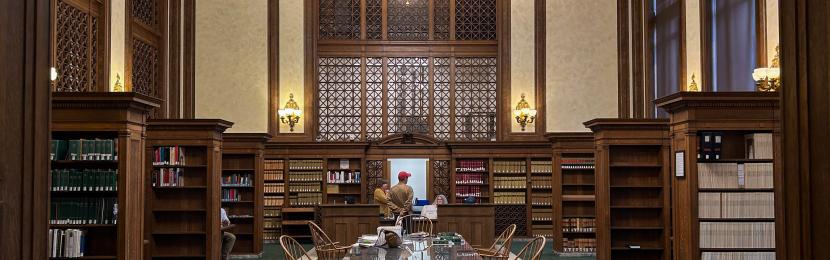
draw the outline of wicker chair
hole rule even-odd
[[[311,232],[312,238],[317,256],[320,259],[341,259],[348,253],[351,248],[350,246],[343,246],[336,242],[332,241],[328,235],[315,223],[309,220],[308,225]]]
[[[522,248],[516,255],[516,259],[529,260],[539,260],[541,256],[542,251],[544,247],[546,239],[542,236],[537,236]]]
[[[515,224],[511,224],[497,237],[492,245],[488,248],[476,248],[476,250],[482,258],[489,259],[508,259],[510,254],[510,250],[514,233],[517,228]]]
[[[427,237],[431,235],[433,230],[432,221],[428,218],[424,217],[420,215],[409,215],[398,218],[396,222],[395,226],[402,226],[408,228],[407,232],[410,234],[421,232],[426,233]]]
[[[284,235],[279,238],[280,244],[284,252],[286,259],[291,260],[309,260],[313,259],[308,255],[308,253],[296,240],[289,236]]]

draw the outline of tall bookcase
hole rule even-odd
[[[553,183],[553,163],[550,157],[545,158],[530,158],[529,173],[530,177],[528,187],[530,196],[529,199],[530,210],[528,216],[529,221],[530,235],[535,236],[544,236],[550,239],[554,233],[554,226],[552,222],[553,216],[553,198],[554,194]]]
[[[670,114],[671,124],[672,152],[682,164],[674,164],[674,172],[683,171],[682,175],[675,174],[672,178],[672,199],[676,202],[673,207],[674,254],[681,259],[782,259],[783,254],[776,245],[783,245],[783,212],[781,204],[781,192],[782,177],[780,145],[780,121],[779,98],[777,93],[751,92],[731,93],[719,92],[715,93],[679,93],[659,99],[656,103]]]
[[[360,203],[365,196],[362,196],[362,191],[366,190],[362,180],[363,172],[362,167],[363,163],[361,158],[327,158],[325,168],[326,174],[324,175],[325,181],[324,194],[325,192],[325,204],[331,204]]]
[[[596,211],[595,190],[596,184],[593,134],[588,132],[580,133],[552,133],[547,136],[552,141],[553,155],[553,184],[555,193],[553,199],[553,215],[558,218],[552,220],[554,228],[554,251],[564,255],[591,255],[596,253]]]
[[[263,236],[265,241],[271,243],[276,243],[281,233],[281,222],[282,210],[285,199],[285,168],[286,170],[285,160],[281,159],[266,159],[264,169],[264,207],[263,214],[264,218],[263,223]]]
[[[232,254],[254,256],[262,254],[263,231],[264,196],[264,160],[263,155],[264,143],[271,137],[267,134],[255,133],[227,133],[223,135],[222,154],[222,173],[220,182],[222,193],[222,207],[226,209],[229,219],[236,226],[231,232],[235,234],[237,239],[234,246]]]
[[[144,194],[141,189],[142,185],[143,155],[142,151],[147,118],[152,109],[157,108],[161,100],[135,93],[52,93],[51,128],[52,139],[50,196],[49,253],[50,259],[62,259],[81,252],[72,248],[65,236],[82,235],[76,240],[85,245],[84,259],[117,259],[121,260],[141,258],[142,239],[131,239],[143,233],[141,224],[144,218],[143,208]]]
[[[220,208],[222,165],[222,148],[223,132],[233,124],[224,120],[210,119],[165,119],[149,121],[146,148],[146,165],[147,173],[144,181],[148,198],[146,205],[145,239],[150,243],[147,248],[150,259],[218,259],[221,254]]]
[[[465,198],[472,197],[476,200],[476,203],[491,203],[491,193],[490,187],[491,183],[490,168],[490,162],[489,158],[462,158],[453,160],[454,166],[452,170],[453,174],[451,187],[453,191],[449,199],[457,203],[463,203]]]
[[[281,230],[283,234],[302,239],[310,239],[311,235],[306,222],[315,220],[315,206],[323,203],[324,198],[325,172],[326,160],[321,158],[293,158],[287,160],[287,172],[285,189],[286,203],[281,211]]]
[[[594,132],[596,165],[597,245],[597,259],[603,260],[612,259],[671,259],[670,226],[669,156],[669,145],[668,120],[660,119],[594,119],[584,124]]]

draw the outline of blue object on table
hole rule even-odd
[[[420,206],[429,205],[429,200],[420,200],[416,199],[415,202],[414,206]]]
[[[470,197],[466,197],[463,202],[465,203],[463,204],[475,204],[476,202],[476,198],[473,196],[468,196]]]

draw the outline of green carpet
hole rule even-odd
[[[266,260],[271,260],[284,259],[282,250],[278,244],[265,244],[263,257],[259,259]],[[549,241],[546,245],[541,258],[543,260],[559,259],[576,260],[592,260],[596,257],[558,257],[553,255],[552,248],[552,243]],[[513,249],[512,252],[517,253],[528,241],[515,240],[512,246]],[[307,249],[312,246],[309,244],[303,244]]]

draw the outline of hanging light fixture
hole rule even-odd
[[[513,114],[515,118],[517,123],[521,126],[521,130],[525,131],[527,124],[532,124],[535,120],[537,112],[536,110],[531,108],[525,98],[525,94],[523,92],[521,95],[521,99],[514,110],[513,109]]]

